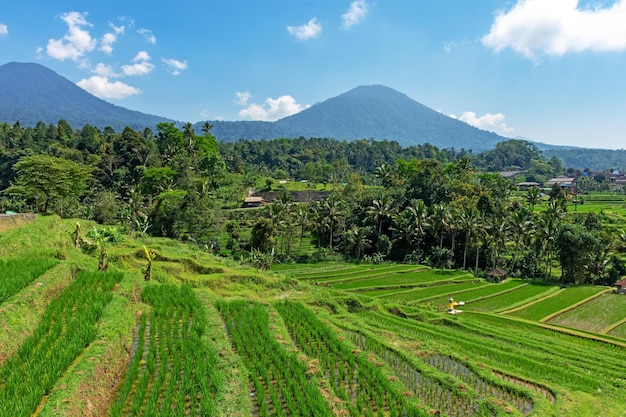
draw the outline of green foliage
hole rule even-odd
[[[253,249],[256,249],[261,252],[267,252],[274,248],[275,244],[275,240],[274,236],[275,230],[271,219],[266,217],[262,217],[257,220],[252,229],[250,244]]]
[[[63,204],[67,202],[75,203],[87,187],[87,182],[93,169],[68,160],[46,155],[34,155],[21,158],[12,168],[16,173],[16,181],[4,193],[18,196],[30,202],[34,201],[38,207],[42,207],[43,212],[47,212],[49,207],[54,204],[60,205],[60,212],[63,212]]]
[[[0,416],[28,416],[35,412],[43,396],[51,390],[57,380],[93,340],[96,333],[96,326],[104,308],[111,299],[112,288],[121,280],[122,275],[118,273],[106,273],[81,271],[74,282],[50,303],[40,324],[32,336],[23,344],[18,353],[5,363],[0,370],[0,380],[4,381],[0,388]],[[45,360],[46,356],[55,360]]]
[[[34,280],[58,263],[56,259],[33,257],[26,257],[12,258],[0,260],[0,304],[8,298],[29,284]]]

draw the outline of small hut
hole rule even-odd
[[[507,271],[501,268],[494,268],[493,270],[489,271],[487,275],[489,283],[490,282],[497,283],[501,282],[506,278],[508,274]]]
[[[616,292],[620,294],[626,294],[626,278],[616,282],[614,285],[616,289]]]
[[[264,198],[259,196],[249,196],[245,198],[243,206],[245,208],[255,207],[259,207],[264,201]]]

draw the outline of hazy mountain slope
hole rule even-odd
[[[430,109],[405,95],[390,88],[378,85],[372,86],[361,86],[311,107],[299,113],[275,122],[282,132],[307,136],[333,137],[337,139],[373,138],[377,140],[395,140],[403,146],[417,145],[428,142],[441,148],[461,148],[478,150],[492,148],[496,143],[507,139],[490,132],[484,131]]]
[[[171,121],[166,118],[142,113],[111,104],[94,96],[67,79],[44,66],[33,63],[17,63],[13,62],[0,66],[0,121],[11,123],[18,121],[25,126],[32,126],[41,121],[47,124],[51,123],[56,124],[60,119],[64,119],[74,128],[82,128],[86,123],[101,128],[111,125],[117,132],[127,126],[137,129],[148,127],[154,128],[158,122]]]

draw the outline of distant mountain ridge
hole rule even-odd
[[[227,142],[242,139],[254,140],[282,138],[305,137],[333,138],[339,140],[370,139],[395,141],[404,147],[427,143],[442,148],[450,148],[480,151],[493,148],[496,143],[509,139],[493,133],[476,128],[431,109],[395,90],[381,85],[357,87],[347,92],[312,106],[298,113],[273,122],[251,121],[210,121],[213,126],[212,133],[221,141]],[[0,120],[11,124],[18,121],[24,126],[33,126],[39,121],[55,124],[62,118],[75,128],[81,128],[87,124],[100,128],[111,126],[118,132],[127,126],[137,130],[149,127],[153,129],[159,122],[179,122],[159,116],[146,114],[111,104],[92,95],[57,73],[39,64],[13,62],[0,66]],[[200,131],[204,121],[194,124],[195,131]]]
[[[255,140],[282,137],[323,137],[341,140],[367,139],[372,138],[379,140],[394,140],[404,147],[426,143],[434,145],[440,148],[470,149],[478,151],[492,148],[497,143],[508,139],[497,134],[479,129],[435,111],[397,91],[381,85],[357,87],[343,94],[312,106],[298,113],[273,122],[234,122],[212,121],[214,134],[222,141],[234,141],[241,138]]]
[[[171,120],[160,116],[150,115],[111,104],[94,96],[62,76],[40,64],[11,62],[0,67],[0,121],[11,123],[18,121],[24,126],[33,126],[38,122],[57,124],[60,119],[64,119],[74,128],[81,128],[87,124],[101,128],[109,126],[120,132],[127,126],[134,129],[153,128],[158,123]]]

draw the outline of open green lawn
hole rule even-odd
[[[551,319],[549,323],[573,328],[590,332],[594,332],[598,333],[612,324],[624,319],[626,315],[626,296],[614,293],[607,293],[588,302]]]
[[[537,321],[549,315],[559,311],[597,294],[602,291],[606,290],[606,287],[590,286],[578,286],[576,287],[570,287],[556,293],[550,295],[544,299],[534,303],[529,304],[528,306],[510,313],[509,314],[516,317]]]

